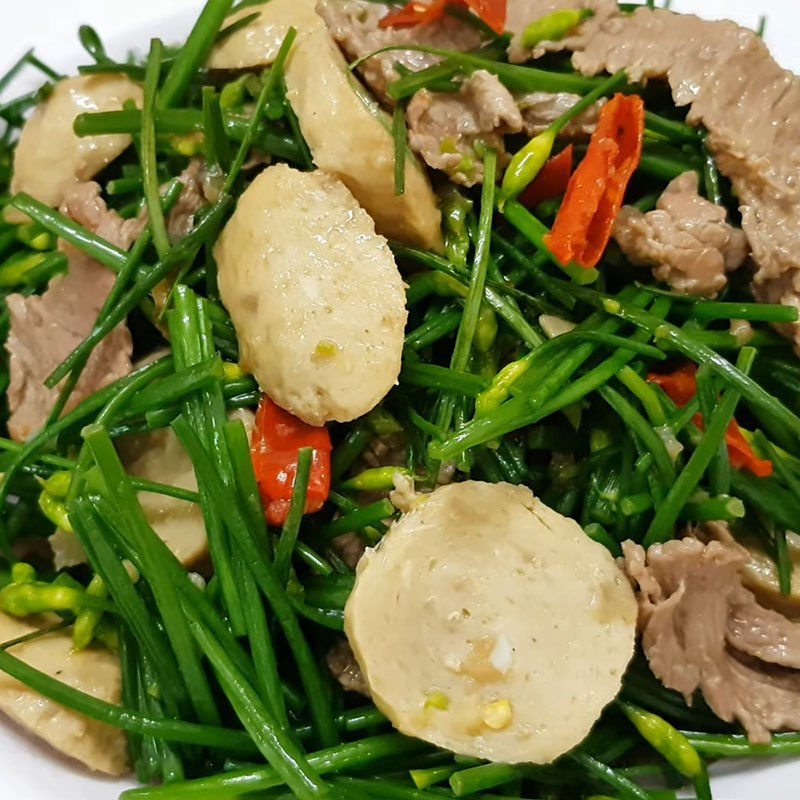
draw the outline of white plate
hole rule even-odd
[[[40,56],[59,70],[66,71],[87,60],[76,41],[77,26],[86,21],[97,28],[112,53],[123,54],[129,49],[144,50],[150,37],[159,36],[167,42],[178,41],[184,36],[201,4],[198,0],[75,0],[65,3],[54,0],[23,0],[14,3],[13,14],[7,15],[0,31],[0,73],[29,46],[35,45]],[[114,800],[120,791],[132,783],[92,777],[19,732],[0,719],[0,798],[20,798],[24,800],[51,800],[55,795],[61,800]],[[787,67],[800,73],[800,52],[796,44],[800,29],[800,5],[794,0],[760,0],[759,4],[745,0],[674,0],[673,7],[680,11],[693,11],[709,18],[729,17],[754,28],[761,13],[768,17],[766,38],[777,58]],[[714,795],[717,800],[788,800],[795,797],[800,780],[800,761],[772,761],[767,762],[727,763],[714,770]],[[24,80],[14,87],[23,88]]]

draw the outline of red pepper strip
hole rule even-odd
[[[652,373],[648,375],[647,380],[660,386],[675,404],[682,407],[695,397],[697,390],[696,374],[698,367],[694,364],[687,364],[673,372],[664,374]]]
[[[601,258],[607,246],[629,182],[640,162],[645,123],[644,104],[640,97],[617,95],[602,108],[597,128],[590,141],[585,158],[572,175],[564,200],[551,232],[545,238],[545,242],[555,256],[565,265],[574,262],[585,268],[593,268]]]
[[[429,4],[412,0],[407,5],[396,11],[390,12],[381,19],[379,24],[381,28],[406,26],[414,26],[422,24],[428,24],[444,17],[449,0],[434,0]]]
[[[464,0],[466,6],[490,27],[496,34],[501,35],[505,32],[507,13],[507,0]]]
[[[735,418],[730,423],[725,436],[730,463],[736,470],[748,470],[758,477],[769,477],[774,470],[771,461],[759,458],[745,438]],[[695,396],[697,388],[696,381],[697,366],[693,364],[689,364],[669,374],[648,374],[648,381],[658,384],[677,405],[684,406]],[[700,413],[693,416],[693,421],[700,430],[704,430],[704,421]]]
[[[517,200],[529,208],[534,209],[542,202],[562,196],[566,191],[573,168],[573,145],[570,144],[558,154],[550,158],[533,181],[522,193]]]
[[[406,6],[383,17],[379,24],[381,28],[427,24],[445,17],[447,5],[460,5],[469,9],[474,13],[498,34],[502,34],[505,29],[507,10],[507,0],[433,0],[429,3],[425,3],[418,0],[412,0]]]
[[[773,472],[773,465],[771,461],[758,458],[750,445],[744,437],[736,421],[732,420],[725,437],[731,465],[738,470],[746,469],[762,479],[771,476]]]
[[[276,405],[268,396],[264,395],[257,411],[251,446],[253,464],[268,523],[274,526],[282,525],[288,513],[297,469],[299,450],[305,447],[314,448],[306,502],[305,513],[313,513],[321,509],[329,495],[331,478],[330,464],[332,447],[329,432],[325,427],[320,428],[309,425]]]

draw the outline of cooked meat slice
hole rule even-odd
[[[167,216],[167,227],[170,240],[174,243],[186,236],[193,229],[196,213],[214,200],[212,183],[213,177],[206,168],[205,160],[198,158],[193,158],[177,178],[185,186],[179,198]]]
[[[332,36],[349,60],[354,60],[387,46],[407,44],[421,45],[459,51],[472,49],[480,45],[482,39],[475,27],[451,17],[430,24],[414,27],[380,28],[379,23],[389,10],[389,6],[372,0],[320,0],[316,10],[325,21]],[[401,76],[395,67],[399,65],[411,71],[418,71],[438,63],[441,59],[434,55],[414,50],[398,50],[379,54],[365,61],[359,68],[364,81],[380,100],[393,105],[386,93],[386,86]]]
[[[25,441],[43,425],[58,396],[59,387],[49,389],[43,385],[48,375],[88,334],[114,281],[113,273],[72,246],[63,244],[69,262],[67,275],[54,278],[41,296],[10,295],[7,299],[10,316],[10,328],[6,345],[10,358],[10,381],[8,399],[11,414],[8,425],[11,436],[18,441]],[[131,371],[132,341],[125,325],[116,328],[94,351],[66,407],[67,412],[89,395]],[[127,249],[138,231],[138,223],[124,220],[106,207],[99,195],[99,185],[92,183],[77,186],[67,194],[62,211],[117,246]]]
[[[123,731],[89,719],[46,698],[5,674],[0,672],[0,712],[29,732],[68,757],[77,760],[92,770],[116,776],[127,771],[127,740]],[[118,658],[107,650],[92,647],[81,651],[73,651],[71,630],[61,630],[10,648],[10,654],[67,685],[110,703],[119,704],[121,700],[121,678]],[[61,622],[57,616],[50,615],[19,619],[0,613],[0,642],[7,642]]]
[[[370,440],[361,457],[364,463],[364,468],[373,468],[389,466],[406,466],[408,453],[405,432],[399,432],[386,435],[376,436]]]
[[[713,298],[727,283],[726,273],[739,267],[747,256],[747,242],[744,233],[727,223],[725,209],[701,197],[698,192],[698,174],[691,170],[673,180],[658,200],[655,210],[645,213],[631,206],[621,208],[614,230],[614,237],[629,260],[637,266],[651,267],[656,278],[679,292]]]
[[[370,698],[370,691],[347,639],[342,638],[331,648],[326,657],[327,662],[330,672],[345,690],[359,693]]]
[[[527,135],[532,137],[542,132],[580,100],[580,96],[565,92],[556,93],[535,92],[515,95],[516,102],[521,112],[524,130]],[[588,138],[595,130],[599,117],[599,113],[606,100],[602,100],[589,108],[566,126],[559,135],[568,139]]]
[[[791,621],[779,612],[762,607],[753,601],[732,607],[727,632],[727,640],[732,647],[761,661],[794,669],[800,669],[800,624]]]
[[[677,105],[690,105],[688,120],[709,129],[708,141],[720,171],[730,179],[741,206],[743,229],[749,241],[758,270],[754,278],[756,292],[796,305],[794,275],[800,266],[800,187],[797,180],[797,165],[800,161],[800,78],[778,66],[760,36],[729,21],[706,21],[692,15],[675,14],[661,9],[638,8],[633,14],[587,20],[565,44],[574,49],[573,63],[586,74],[626,69],[632,80],[667,78]],[[768,285],[786,274],[793,275],[774,289]]]
[[[541,42],[532,50],[523,46],[520,36],[529,24],[555,11],[577,9],[588,9],[593,11],[596,18],[605,19],[620,13],[616,0],[508,0],[506,29],[514,34],[509,50],[509,60],[513,62],[521,62],[540,57],[547,52],[562,50],[565,45],[563,41],[555,42]]]
[[[483,161],[474,151],[475,142],[479,140],[496,149],[501,159],[504,154],[504,134],[519,132],[522,128],[522,118],[511,94],[492,73],[480,70],[464,80],[458,93],[436,93],[423,90],[415,94],[408,106],[408,132],[410,146],[421,155],[429,166],[444,171],[454,182],[470,186],[483,180]]]
[[[114,211],[108,209],[101,195],[101,186],[95,182],[85,182],[72,187],[65,196],[60,209],[63,214],[102,238],[123,250],[127,250],[139,235],[144,227],[144,221],[132,219],[127,221]]]
[[[794,668],[800,656],[800,635],[795,624],[759,606],[752,593],[742,586],[742,570],[748,558],[747,550],[730,540],[705,542],[692,537],[651,546],[647,552],[632,542],[623,543],[626,570],[637,586],[643,649],[652,670],[664,685],[683,694],[688,704],[699,688],[708,704],[723,721],[740,721],[752,742],[768,742],[771,732],[800,726],[800,673]]]
[[[754,282],[752,288],[756,300],[763,303],[774,303],[794,307],[800,312],[800,269],[791,269],[776,277]],[[800,321],[792,323],[777,324],[773,327],[783,335],[792,340],[796,354],[800,354]]]
[[[344,562],[350,569],[355,569],[358,563],[366,550],[366,546],[361,536],[354,532],[349,532],[334,538],[331,544],[333,550]]]

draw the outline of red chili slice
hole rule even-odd
[[[257,411],[251,446],[253,465],[269,524],[275,526],[282,525],[288,513],[297,470],[299,450],[306,447],[314,448],[306,502],[305,513],[312,513],[321,509],[329,495],[331,478],[330,465],[332,444],[327,428],[311,426],[276,405],[268,396],[264,395]]]
[[[640,162],[645,124],[644,103],[639,96],[626,96],[618,94],[603,107],[597,128],[591,139],[586,156],[571,177],[564,201],[551,231],[545,238],[546,245],[564,265],[574,262],[587,269],[595,267],[607,246],[629,182]]]

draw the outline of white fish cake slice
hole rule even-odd
[[[297,28],[298,35],[287,62],[285,75],[289,99],[317,167],[339,178],[374,220],[378,232],[393,239],[436,251],[442,250],[441,219],[437,200],[426,173],[410,153],[405,164],[405,192],[397,197],[394,191],[394,148],[389,118],[350,73],[322,18],[315,12],[316,0],[272,0],[265,4],[245,8],[226,19],[226,26],[255,13],[257,18],[216,45],[206,64],[214,69],[253,69],[272,64],[289,27]]]
[[[89,719],[42,696],[4,673],[0,673],[0,712],[63,754],[80,762],[92,770],[111,775],[121,775],[128,770],[127,740],[123,731]],[[67,685],[110,703],[119,704],[121,700],[121,675],[118,657],[107,650],[93,647],[79,652],[72,649],[72,629],[65,629],[8,649],[10,654]],[[55,614],[19,619],[0,612],[0,642],[8,642],[57,623],[61,620]]]
[[[56,83],[51,94],[36,110],[24,126],[15,152],[10,193],[25,192],[50,207],[59,207],[71,185],[91,179],[118,157],[131,145],[131,135],[117,134],[79,138],[73,131],[74,120],[79,114],[120,110],[125,102],[132,100],[140,107],[142,102],[142,88],[123,74],[109,73],[100,75],[81,75],[64,79]],[[14,221],[24,221],[25,217],[12,209],[9,213]]]
[[[579,743],[620,688],[622,675],[633,653],[637,609],[632,589],[609,552],[586,536],[577,523],[548,508],[523,486],[467,482],[438,488],[394,524],[380,546],[366,553],[359,564],[356,584],[345,610],[345,629],[374,700],[398,730],[457,753],[504,763],[548,763]]]
[[[221,296],[238,334],[242,367],[253,374],[261,387],[278,405],[310,424],[320,426],[329,421],[350,421],[370,411],[396,383],[400,368],[406,313],[404,285],[386,240],[375,232],[374,224],[342,182],[322,172],[302,172],[277,164],[261,173],[242,195],[215,248]]]

